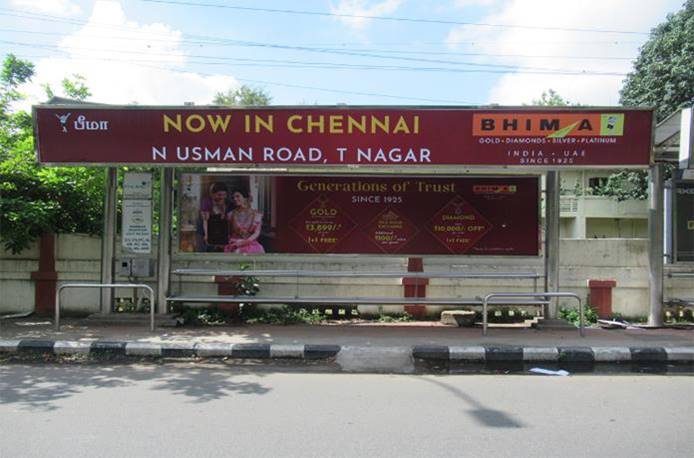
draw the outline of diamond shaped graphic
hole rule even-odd
[[[466,252],[474,245],[488,232],[492,229],[493,225],[460,196],[456,196],[439,210],[428,223],[427,228],[435,237],[442,244],[452,253],[458,254]]]
[[[417,227],[407,219],[403,217],[393,209],[387,207],[374,218],[365,228],[366,233],[370,241],[380,248],[384,253],[394,253],[398,251],[405,245],[410,242],[418,231]]]
[[[324,194],[315,199],[290,221],[289,225],[311,248],[320,253],[330,252],[346,238],[348,234],[354,230],[356,223],[340,207],[335,204]]]

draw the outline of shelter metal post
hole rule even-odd
[[[104,220],[103,233],[101,247],[101,283],[113,283],[116,230],[116,210],[117,188],[117,168],[110,167],[105,170],[106,176],[106,184],[104,204]],[[107,314],[111,312],[112,305],[113,289],[102,289],[100,297],[100,307],[101,313]]]
[[[161,170],[160,191],[159,224],[158,257],[158,262],[157,277],[158,281],[157,296],[157,312],[161,314],[166,313],[167,305],[166,298],[169,294],[170,282],[171,244],[171,237],[173,204],[173,178],[174,170],[171,168],[165,168]]]
[[[649,245],[649,310],[648,325],[653,326],[663,326],[663,247],[664,233],[663,228],[664,206],[664,167],[662,163],[651,164],[649,172],[649,200],[650,198],[648,223]]]
[[[559,247],[560,205],[560,174],[556,171],[548,171],[546,175],[545,190],[545,291],[552,292],[557,292],[559,289]],[[545,312],[545,317],[551,319],[557,318],[557,299],[552,299]]]

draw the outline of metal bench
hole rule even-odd
[[[182,276],[214,276],[237,277],[252,276],[263,277],[276,277],[309,278],[338,278],[351,277],[374,278],[439,278],[462,279],[532,279],[534,293],[495,293],[483,297],[467,298],[369,297],[304,296],[298,294],[298,282],[295,296],[255,296],[233,295],[175,295],[166,298],[167,302],[190,303],[226,303],[233,302],[243,304],[274,303],[292,305],[312,304],[331,305],[402,305],[415,303],[425,305],[472,306],[483,306],[483,331],[486,335],[487,325],[487,305],[512,306],[538,306],[543,307],[549,304],[548,297],[579,297],[570,293],[537,292],[537,280],[543,276],[533,272],[399,272],[377,271],[321,271],[299,270],[227,270],[205,269],[175,269],[172,274]],[[583,316],[582,305],[579,298],[579,305]],[[580,331],[583,336],[582,325]]]

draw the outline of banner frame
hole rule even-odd
[[[531,255],[486,255],[465,253],[459,254],[441,253],[437,254],[381,253],[283,253],[273,252],[255,255],[250,254],[186,252],[180,250],[180,227],[176,228],[172,237],[171,255],[174,260],[201,260],[200,255],[204,256],[205,261],[214,262],[223,261],[244,263],[267,262],[279,261],[283,258],[290,259],[302,258],[315,259],[326,257],[341,259],[370,258],[368,259],[423,257],[435,259],[520,259],[544,259],[542,237],[545,228],[542,222],[542,174],[535,174],[527,173],[522,175],[484,174],[437,176],[426,175],[432,178],[504,178],[510,176],[517,178],[537,178],[537,191],[539,199],[537,207],[536,224],[539,229],[537,234],[538,248],[537,254]],[[230,175],[230,173],[221,171],[209,172],[195,171],[185,172],[174,170],[173,182],[178,196],[172,203],[172,214],[176,214],[180,222],[180,205],[179,174],[183,173],[200,175],[221,176]],[[291,176],[295,174],[287,174],[281,175],[265,173],[269,176]],[[366,175],[347,175],[342,176],[352,178],[361,176],[374,177]],[[403,174],[398,177],[406,178],[412,175]]]
[[[511,111],[536,112],[588,112],[601,110],[605,111],[638,112],[650,111],[652,116],[648,164],[618,164],[596,165],[570,164],[557,166],[547,165],[506,165],[446,164],[430,165],[412,164],[408,165],[388,164],[381,165],[361,164],[324,164],[306,165],[283,164],[279,166],[264,164],[234,164],[234,168],[247,168],[251,170],[259,168],[291,171],[308,167],[315,169],[317,173],[328,174],[331,168],[340,167],[347,169],[374,170],[374,173],[381,173],[379,169],[397,167],[405,169],[424,167],[436,174],[439,168],[461,167],[475,173],[486,170],[494,171],[507,170],[516,173],[526,173],[530,170],[544,172],[548,171],[602,169],[646,169],[654,164],[655,158],[654,144],[656,121],[654,114],[654,107],[648,106],[631,107],[609,106],[562,106],[556,107],[511,105],[507,106],[487,105],[452,106],[448,105],[313,105],[309,106],[295,105],[279,105],[236,107],[213,105],[114,105],[88,103],[56,104],[45,103],[32,106],[32,121],[34,137],[34,151],[36,160],[41,166],[128,167],[179,168],[224,167],[223,164],[121,162],[117,163],[105,162],[40,162],[40,149],[36,109],[70,109],[148,111],[171,110],[201,111],[212,110],[279,111],[299,110],[304,111],[319,111],[332,110],[336,111],[365,110],[405,111],[410,110],[433,111],[473,111],[506,112]]]

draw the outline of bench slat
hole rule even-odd
[[[175,275],[188,276],[230,276],[288,277],[335,278],[363,277],[384,278],[436,278],[475,279],[538,279],[544,276],[535,272],[416,272],[368,271],[322,271],[300,270],[226,270],[204,269],[177,269],[171,272]]]
[[[168,302],[199,302],[222,303],[232,302],[247,303],[274,303],[297,304],[321,304],[328,305],[353,304],[376,305],[395,305],[412,304],[435,305],[482,305],[482,299],[466,298],[391,298],[377,297],[373,298],[357,297],[346,298],[342,297],[302,297],[284,296],[270,297],[248,296],[216,295],[212,296],[174,296],[166,298]],[[489,305],[528,305],[532,306],[547,305],[550,301],[530,299],[496,299],[488,302]]]

